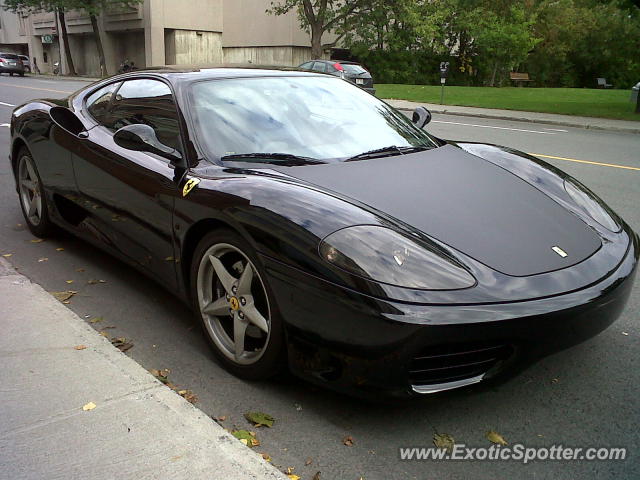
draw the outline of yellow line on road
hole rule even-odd
[[[614,164],[603,163],[591,161],[575,159],[562,157],[539,154],[535,153],[529,154],[538,157],[567,161],[586,164],[601,166],[616,168],[638,171],[640,171],[640,167],[634,167],[622,165]]]
[[[23,86],[16,85],[3,83],[0,83],[0,86],[4,87],[4,86],[16,88],[21,88],[25,89],[38,90],[51,92],[60,93],[70,94],[74,92],[72,91],[66,91],[51,89],[35,87]]]

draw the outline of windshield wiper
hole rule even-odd
[[[351,157],[345,160],[345,162],[364,159],[382,157],[394,155],[400,155],[422,151],[427,150],[431,147],[421,146],[404,147],[396,146],[389,146],[365,152]]]
[[[275,160],[279,163],[281,162],[288,165],[298,165],[319,164],[326,163],[317,159],[285,153],[245,153],[243,154],[232,154],[221,157],[221,161],[250,161],[254,159]]]

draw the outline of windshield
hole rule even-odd
[[[367,70],[362,67],[362,66],[355,64],[341,64],[344,69],[347,73],[354,74],[360,74],[367,73]]]
[[[327,76],[303,76],[220,79],[194,83],[192,87],[192,113],[195,121],[197,138],[211,160],[253,154],[284,154],[322,161],[342,161],[366,152],[391,146],[432,148],[438,146],[427,133],[417,128],[404,116],[371,95],[341,79]],[[265,163],[279,163],[276,157],[262,159]]]
[[[0,58],[8,59],[13,60],[19,60],[19,58],[17,55],[13,54],[0,54]]]

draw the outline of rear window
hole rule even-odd
[[[367,73],[366,69],[359,65],[353,64],[341,64],[344,69],[347,73],[354,74],[358,74]]]
[[[0,54],[0,58],[15,60],[19,60],[19,59],[18,55],[12,54]]]

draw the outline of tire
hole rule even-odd
[[[286,364],[286,354],[282,322],[271,290],[266,281],[266,276],[252,247],[240,236],[231,230],[221,229],[209,233],[202,238],[195,250],[190,273],[190,290],[193,309],[216,356],[228,371],[241,378],[249,380],[263,380],[273,377],[281,371]],[[242,340],[240,346],[236,339],[238,334]],[[246,271],[249,266],[252,272]]]
[[[45,192],[41,179],[39,175],[33,158],[27,149],[23,148],[18,151],[18,159],[16,176],[17,180],[20,205],[27,225],[30,231],[35,235],[42,238],[50,236],[55,232],[55,227],[51,221],[49,215]]]

